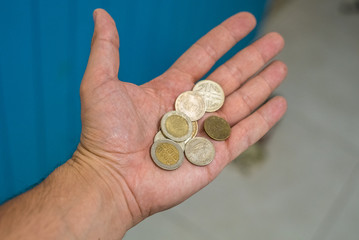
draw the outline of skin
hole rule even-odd
[[[283,38],[277,33],[269,33],[238,53],[212,73],[208,78],[217,82],[222,86],[226,96],[225,105],[218,111],[204,116],[199,122],[199,129],[203,129],[203,120],[212,115],[217,115],[227,120],[232,128],[231,136],[225,141],[218,142],[211,140],[215,147],[216,155],[212,163],[204,167],[195,166],[185,160],[182,166],[174,171],[166,171],[157,167],[150,158],[150,149],[154,137],[158,130],[161,117],[167,112],[173,110],[176,97],[181,93],[192,89],[195,82],[201,79],[211,68],[219,58],[254,28],[256,23],[255,19],[250,13],[242,12],[231,17],[205,35],[188,50],[163,74],[141,86],[123,82],[118,79],[119,63],[119,39],[115,23],[108,13],[98,8],[94,13],[95,27],[88,64],[80,87],[82,127],[81,140],[77,149],[72,158],[56,170],[43,182],[33,189],[11,200],[0,207],[0,239],[7,239],[65,239],[121,239],[126,231],[150,215],[177,205],[207,185],[219,174],[228,163],[263,136],[284,114],[287,107],[284,97],[276,97],[261,105],[284,79],[287,73],[286,65],[278,60],[267,64],[284,46]],[[202,130],[198,135],[208,138]]]

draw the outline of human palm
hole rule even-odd
[[[249,33],[255,27],[255,19],[249,13],[240,13],[230,18],[203,37],[178,59],[168,71],[151,81],[141,86],[119,81],[117,77],[119,68],[118,35],[113,19],[103,10],[96,10],[94,14],[95,28],[90,58],[81,86],[82,118],[83,127],[81,137],[81,142],[77,151],[78,161],[82,161],[82,156],[86,156],[86,163],[93,166],[104,181],[107,182],[115,198],[119,195],[125,198],[134,221],[137,222],[154,213],[166,209],[183,201],[214,179],[226,165],[248,147],[264,135],[282,116],[286,109],[286,101],[281,97],[274,98],[255,111],[269,96],[274,89],[279,85],[286,75],[286,65],[279,61],[273,62],[258,74],[252,77],[257,72],[273,57],[281,50],[284,44],[280,35],[275,33],[268,34],[240,52],[214,71],[208,78],[219,83],[225,92],[226,100],[223,107],[215,113],[228,121],[232,128],[231,136],[225,141],[218,142],[212,141],[216,150],[216,156],[212,163],[203,167],[194,166],[186,160],[178,170],[166,171],[157,167],[150,158],[150,150],[154,137],[158,130],[161,117],[167,112],[173,110],[176,97],[181,93],[192,89],[195,82],[201,79],[219,58],[238,41]],[[202,122],[211,114],[206,114],[199,122],[199,129],[203,129]],[[206,135],[200,130],[199,135]]]

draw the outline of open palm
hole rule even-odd
[[[216,151],[216,156],[212,163],[204,167],[195,166],[187,161],[176,171],[166,171],[157,167],[150,158],[150,149],[154,137],[158,130],[161,117],[167,112],[173,110],[176,97],[181,93],[192,89],[196,81],[200,80],[221,56],[254,28],[256,19],[249,13],[240,13],[230,18],[204,36],[176,61],[170,69],[160,76],[141,86],[118,81],[119,59],[119,39],[114,20],[103,10],[99,9],[94,12],[95,28],[91,52],[88,64],[81,86],[82,120],[83,126],[79,148],[75,154],[77,161],[92,166],[109,187],[115,198],[119,195],[125,198],[129,209],[135,223],[152,214],[180,203],[213,180],[227,164],[253,143],[260,139],[282,116],[286,109],[286,101],[281,97],[275,97],[255,111],[284,79],[287,70],[285,64],[279,61],[274,61],[258,74],[252,77],[257,72],[282,49],[284,43],[282,37],[276,33],[270,33],[250,45],[214,71],[208,78],[219,83],[225,92],[226,98],[224,105],[216,114],[227,120],[233,129],[231,135],[226,141],[218,142],[213,141]],[[203,121],[199,121],[199,135],[204,135],[202,125]],[[206,114],[202,119],[207,118],[210,114]]]

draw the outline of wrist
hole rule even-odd
[[[107,185],[116,184],[101,178],[102,174],[96,173],[97,168],[89,159],[83,160],[80,153],[76,151],[72,159],[71,159],[51,173],[43,182],[31,190],[11,200],[0,207],[0,239],[19,239],[23,238],[32,239],[118,239],[124,236],[125,232],[134,225],[132,216],[127,205],[124,194],[116,188],[111,188]]]
[[[124,235],[126,231],[143,219],[141,212],[133,195],[119,172],[114,165],[114,160],[110,160],[109,156],[96,152],[88,151],[81,142],[70,160],[68,160],[64,166],[70,169],[77,178],[81,188],[87,189],[89,196],[95,196],[97,202],[103,209],[103,214],[106,218],[106,224],[109,228],[107,232],[118,232],[116,236]]]

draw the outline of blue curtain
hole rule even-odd
[[[121,62],[119,80],[141,84],[148,81],[165,71],[178,57],[200,37],[223,20],[240,11],[251,11],[257,18],[259,24],[262,20],[268,0],[191,0],[171,1],[161,0],[143,1],[105,0],[101,1],[91,0],[67,0],[61,1],[39,0],[12,0],[2,2],[0,13],[1,36],[0,41],[0,203],[30,188],[47,176],[50,172],[70,158],[78,143],[81,130],[79,88],[89,53],[93,28],[92,13],[95,8],[104,8],[112,15],[116,22],[119,31],[121,45],[120,50]],[[249,43],[255,36],[255,31],[226,55],[225,60]]]

